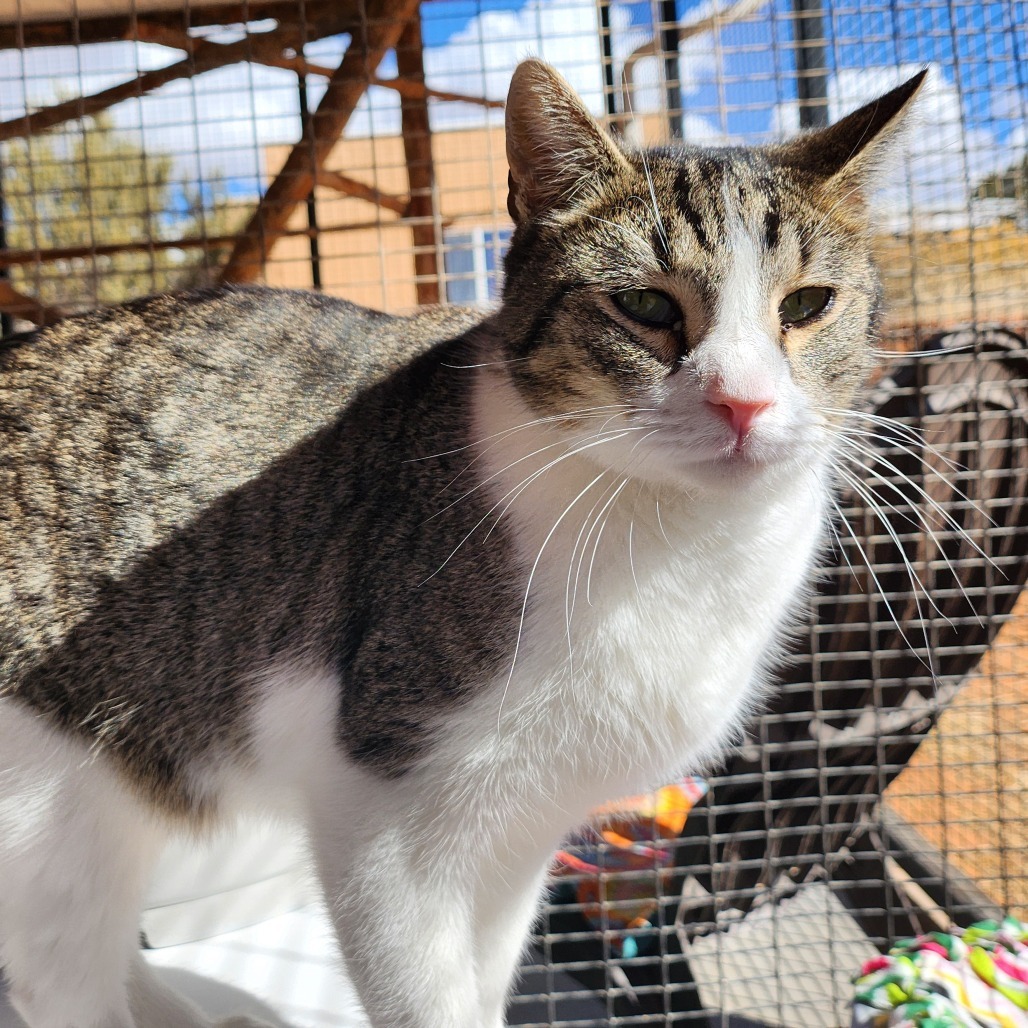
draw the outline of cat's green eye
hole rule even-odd
[[[667,296],[657,290],[630,289],[613,294],[612,298],[619,308],[633,318],[647,325],[672,329],[681,327],[682,315],[676,304]]]
[[[815,318],[827,310],[834,296],[834,291],[828,287],[803,287],[786,296],[778,308],[783,327],[797,325]]]

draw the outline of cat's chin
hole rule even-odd
[[[736,450],[706,458],[682,463],[676,470],[682,488],[687,491],[699,489],[705,492],[730,495],[755,489],[764,490],[799,477],[816,476],[815,460],[808,454],[796,452],[788,453]]]

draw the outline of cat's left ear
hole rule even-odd
[[[805,134],[785,144],[770,148],[769,156],[778,163],[807,173],[822,181],[828,194],[849,205],[855,212],[862,211],[869,195],[877,185],[875,177],[885,158],[891,153],[898,135],[928,74],[926,68],[901,85],[825,129]]]
[[[521,63],[514,72],[506,105],[506,147],[510,171],[509,180],[508,211],[516,224],[564,206],[591,183],[603,177],[630,171],[628,162],[612,139],[597,123],[573,89],[555,69],[536,58]]]

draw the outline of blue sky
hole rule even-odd
[[[1028,4],[1014,0],[979,3],[957,0],[850,0],[835,4],[825,21],[828,70],[837,73],[872,67],[934,65],[959,94],[962,117],[969,126],[987,126],[999,140],[1005,140],[1028,119]],[[701,75],[687,98],[688,109],[706,115],[719,114],[720,126],[731,136],[758,137],[773,127],[769,113],[775,105],[795,99],[792,0],[773,0],[755,17],[720,29],[719,78]],[[426,44],[442,49],[462,32],[467,32],[484,11],[524,12],[527,0],[438,0],[424,7]],[[627,16],[627,35],[651,25],[654,3],[632,2],[619,5]],[[712,4],[708,0],[678,0],[678,17],[687,20]]]
[[[837,0],[827,20],[830,113],[836,118],[927,64],[932,66],[932,88],[912,151],[927,201],[960,205],[974,180],[1014,161],[1025,152],[1028,109],[1028,2],[1013,0]],[[121,105],[114,114],[120,128],[139,133],[148,147],[175,153],[183,178],[221,178],[232,192],[253,192],[264,145],[295,140],[298,131],[296,81],[291,72],[239,65],[169,85],[153,96]],[[422,8],[428,78],[438,88],[502,98],[517,59],[538,53],[557,64],[598,112],[602,109],[594,0],[433,0]],[[746,19],[689,41],[680,50],[686,137],[689,141],[761,141],[796,125],[792,0],[769,0]],[[0,117],[9,118],[55,94],[92,92],[132,75],[134,70],[171,63],[180,55],[159,47],[115,42],[77,52],[69,48],[0,54]],[[630,1],[612,5],[614,56],[619,62],[650,35],[652,3]],[[373,89],[348,128],[350,134],[397,131],[397,97],[390,91]],[[500,114],[461,104],[433,104],[433,124],[440,129],[481,123]],[[640,63],[637,110],[660,104],[656,60]],[[680,20],[689,23],[730,0],[677,0]],[[310,57],[331,64],[340,58],[346,39],[321,40],[310,48]],[[316,104],[324,84],[311,78],[311,101]],[[396,66],[388,60],[381,72],[388,75]]]

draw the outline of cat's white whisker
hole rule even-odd
[[[875,491],[872,482],[863,485],[878,504],[883,504],[917,531],[926,533],[938,553],[952,574],[955,582],[973,615],[979,624],[983,623],[964,587],[959,572],[950,559],[942,542],[936,534],[928,516],[935,511],[925,512],[892,481],[878,473],[874,468],[855,457],[849,456],[850,461],[873,477],[876,482],[889,489],[909,506],[909,511],[902,511],[893,504],[883,498]],[[973,546],[975,542],[961,526],[955,532]],[[857,489],[858,479],[846,471],[845,476],[847,481]],[[876,508],[879,517],[885,524],[886,520],[885,514]],[[840,468],[840,474],[846,470]],[[872,450],[871,455],[876,456]]]
[[[617,488],[616,480],[607,486],[583,520],[583,529],[585,536],[578,554],[578,561],[574,576],[574,584],[570,601],[572,618],[577,600],[580,578],[589,544],[606,507],[606,503],[612,491]],[[602,510],[596,510],[603,504]],[[575,555],[573,552],[572,559],[573,564]]]
[[[924,430],[914,428],[896,420],[868,412],[852,410],[848,411],[829,408],[819,408],[822,412],[841,416],[849,420],[862,420],[867,421],[886,430],[886,432],[876,433],[865,430],[860,430],[861,437],[874,438],[886,443],[898,445],[897,437],[913,445],[923,448],[946,464],[952,471],[959,472],[967,471],[966,467],[948,457],[928,442]],[[857,426],[850,425],[843,428],[844,435],[857,430]],[[911,454],[915,459],[923,460],[915,454]]]
[[[904,515],[909,521],[912,516],[917,517],[919,525],[929,528],[934,523],[951,528],[932,506],[922,509],[915,498],[903,492],[891,478],[882,473],[876,465],[881,465],[886,471],[890,470],[881,458],[881,454],[872,447],[865,447],[857,440],[850,438],[840,438],[837,451],[854,466],[859,467],[876,483],[884,485],[891,489],[911,507],[911,515]],[[909,477],[902,474],[900,481],[909,483]],[[871,463],[864,463],[861,457],[868,457]]]
[[[566,422],[581,422],[605,417],[606,419],[597,431],[597,435],[602,434],[611,421],[622,416],[626,417],[646,413],[647,408],[639,408],[632,405],[607,405],[568,414],[554,415],[532,421],[486,438],[494,438],[493,442],[481,449],[471,461],[447,482],[436,491],[436,496],[447,491],[495,448],[516,432],[543,424],[562,424]],[[608,415],[607,411],[613,407],[621,408]],[[471,494],[466,494],[453,502],[457,503]],[[629,426],[634,430],[645,426]]]
[[[840,437],[870,443],[882,443],[888,448],[896,449],[918,461],[921,467],[937,478],[943,479],[942,473],[935,468],[911,446],[919,446],[946,466],[947,471],[953,474],[967,473],[967,468],[946,457],[942,452],[931,446],[923,439],[910,439],[903,442],[902,438],[858,426],[848,426],[839,431]],[[951,479],[945,479],[946,483],[952,486]]]
[[[514,651],[509,672],[501,694],[497,714],[497,732],[502,732],[502,715],[503,705],[513,677],[523,635],[529,597],[536,572],[546,547],[564,519],[577,503],[608,471],[603,470],[592,479],[565,507],[555,521],[543,540],[528,576],[519,618]]]
[[[870,438],[876,438],[888,444],[897,444],[902,441],[924,449],[937,457],[953,471],[967,471],[966,467],[944,454],[928,441],[926,429],[916,428],[897,419],[886,417],[869,411],[818,408],[823,412],[844,418],[843,433],[857,432]],[[882,430],[875,433],[852,422],[867,422],[874,428]]]
[[[909,523],[919,534],[924,533],[931,542],[952,575],[957,588],[967,604],[967,608],[973,618],[981,625],[985,624],[975,607],[961,581],[960,574],[947,553],[941,541],[928,522],[923,519],[919,512],[916,520],[897,508],[882,497],[869,486],[865,486],[870,494],[867,499],[870,506],[874,506],[875,511],[882,523],[888,527],[889,523],[884,512],[879,508],[882,504],[896,515]],[[948,623],[953,624],[933,602],[932,606]],[[900,490],[896,489],[905,502],[910,503],[910,498]],[[854,481],[847,477],[854,489],[858,488]]]
[[[461,548],[498,507],[509,500],[495,520],[489,531],[499,522],[510,507],[524,491],[531,484],[559,463],[588,449],[623,437],[633,432],[632,428],[620,430],[598,439],[592,439],[587,443],[563,453],[529,475],[495,502],[465,535],[441,565],[419,584],[419,589],[443,570]],[[556,445],[567,445],[567,441],[562,440],[558,443],[539,448],[532,453],[513,462],[490,477],[490,481],[522,461],[552,448]],[[465,497],[459,497],[455,504]]]
[[[470,370],[491,367],[503,366],[530,360],[527,356],[526,357],[510,358],[502,360],[482,362],[471,364],[460,365],[441,362],[439,366],[445,368],[455,370]]]
[[[907,635],[892,606],[870,559],[858,536],[845,516],[834,496],[829,493],[829,500],[839,518],[860,555],[873,581],[878,594],[886,608],[899,636],[912,654],[929,672],[934,680],[936,676],[931,660],[931,652],[928,646],[927,659],[921,657]]]
[[[482,438],[448,450],[413,458],[406,458],[400,463],[415,463],[443,457],[480,447],[495,440],[501,440],[526,429],[565,420],[575,420],[591,416],[596,412],[605,412],[618,407],[626,412],[634,409],[631,404],[610,404],[578,409],[557,415],[547,415],[491,434]]]
[[[522,463],[550,450],[568,445],[567,440],[555,440],[518,457],[485,478],[478,481],[472,488],[461,494],[425,520],[424,524],[434,520],[486,487],[494,480],[500,477],[507,471]],[[462,473],[443,486],[441,492],[452,485],[461,477]]]
[[[513,495],[496,518],[483,538],[483,542],[487,541],[491,533],[499,524],[508,511],[525,490],[546,472],[568,457],[574,456],[597,443],[613,442],[631,433],[633,430],[622,430],[615,434],[606,435],[602,439],[594,437],[589,445],[577,448],[551,462],[550,464],[527,477],[512,491]]]
[[[671,254],[671,249],[667,233],[661,213],[651,172],[647,153],[645,148],[641,148],[639,152],[642,162],[649,192],[649,202],[652,206],[652,212],[659,235],[665,254]],[[635,118],[630,94],[626,94],[629,110],[629,116]],[[660,254],[653,254],[659,264],[667,270],[665,263]],[[642,197],[636,197],[646,204]],[[652,248],[646,247],[651,253]]]
[[[655,511],[657,523],[662,536],[669,549],[673,550],[674,548],[671,543],[664,528],[660,510],[660,499],[659,495],[655,499]]]
[[[1002,571],[962,525],[954,518],[952,514],[924,489],[878,451],[873,448],[865,446],[852,438],[840,438],[840,444],[843,448],[848,447],[871,458],[913,489],[928,505],[928,509],[936,514],[942,522],[967,541],[970,546],[999,573],[1006,577]],[[941,479],[955,493],[967,502],[974,511],[991,523],[995,524],[975,502],[949,480]],[[871,473],[877,475],[883,482],[888,480],[876,471],[868,468]],[[919,510],[918,506],[914,505],[914,509]]]
[[[593,565],[600,539],[606,520],[599,526],[600,519],[606,510],[608,519],[613,509],[612,502],[617,498],[617,494],[631,479],[630,474],[616,488],[613,484],[603,493],[586,516],[582,530],[588,525],[588,532],[582,545],[582,549],[575,575],[574,589],[571,598],[571,608],[573,612],[586,550],[593,533],[599,525],[587,576],[586,597],[588,605],[592,606],[590,585]],[[622,461],[617,473],[624,473],[630,460],[639,446],[659,431],[655,429],[648,432],[635,442]],[[614,494],[590,523],[593,513],[598,505],[603,502],[611,490],[615,490]],[[635,577],[634,560],[631,553],[631,541],[629,538],[629,554],[633,577],[638,587],[638,581]],[[572,553],[572,564],[575,557]],[[639,497],[637,493],[636,506]]]
[[[839,532],[832,518],[825,518],[825,522],[835,541],[837,551],[845,562],[852,580],[860,589],[864,588],[851,563],[846,548],[839,537]],[[830,474],[834,474],[839,465],[834,450],[824,446],[819,446],[814,449],[821,457]],[[815,494],[822,495],[832,492],[834,487],[823,481],[816,468],[810,468],[809,473],[817,484],[819,491]]]
[[[894,359],[908,359],[913,358],[917,359],[961,353],[966,353],[975,349],[975,345],[972,341],[958,346],[946,347],[940,347],[935,349],[919,350],[894,350],[877,347],[872,351],[877,359],[885,360]],[[934,267],[943,267],[943,263],[931,261],[921,255],[919,260]]]
[[[941,609],[932,596],[930,591],[915,570],[898,534],[885,514],[877,497],[853,475],[843,468],[837,470],[842,477],[875,514],[896,547],[904,566],[911,584],[911,593],[923,627],[926,623],[921,607],[920,596],[924,596],[933,610],[948,624],[952,627],[952,621]]]
[[[602,503],[607,490],[604,490],[587,513],[572,548],[568,564],[568,574],[565,592],[565,623],[569,655],[569,674],[574,675],[573,661],[572,620],[575,598],[577,594],[578,574],[574,574],[574,593],[572,587],[572,578],[576,556],[580,545],[585,546],[582,540],[591,521],[592,516],[598,505]],[[581,562],[579,562],[579,572],[581,567]],[[608,473],[613,473],[608,469]]]
[[[827,518],[826,525],[834,540],[834,548],[846,565],[852,580],[858,588],[863,589],[863,584],[852,565],[834,522],[833,518]],[[817,473],[813,472],[815,479],[823,486]]]
[[[636,572],[633,550],[633,539],[635,519],[633,510],[633,516],[629,519],[628,536],[628,541],[627,545],[628,551],[629,566],[633,581],[637,592],[639,591],[639,581]]]
[[[592,596],[591,587],[593,570],[597,554],[603,533],[608,522],[616,500],[630,480],[627,477],[621,481],[599,513],[598,518],[602,518],[593,545],[586,581],[586,603],[592,607]]]
[[[438,517],[487,486],[495,479],[500,477],[508,470],[548,450],[573,444],[567,439],[558,439],[517,458],[485,478],[479,480],[476,485],[459,496],[427,519],[425,523]],[[618,432],[631,432],[641,430],[644,426],[628,426],[614,430]],[[461,475],[456,475],[446,486],[452,486]],[[615,416],[611,416],[604,424],[608,423]]]
[[[638,513],[640,501],[643,493],[643,489],[636,489],[635,500],[629,522],[627,547],[628,553],[629,567],[637,594],[640,588],[639,581],[636,571],[634,558],[633,543],[635,520]]]
[[[616,222],[596,216],[588,213],[585,217],[590,220],[603,224],[620,231],[624,234],[633,242],[644,248],[644,252],[649,249],[649,244],[639,233],[629,226],[620,224]]]

